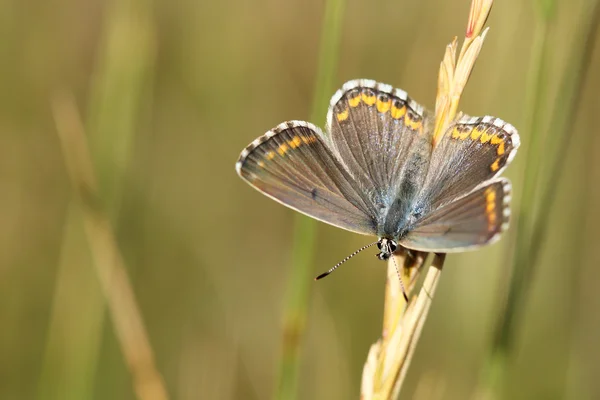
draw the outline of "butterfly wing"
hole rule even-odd
[[[520,144],[519,135],[513,126],[497,118],[487,116],[483,117],[464,117],[450,126],[440,141],[434,146],[426,179],[416,204],[426,213],[465,195],[479,185],[499,175],[513,159]]]
[[[324,135],[319,129],[310,123],[299,121],[289,121],[281,124],[253,142],[242,152],[236,166],[237,173],[252,186],[268,196],[289,207],[326,223],[358,233],[375,235],[374,217],[375,213],[373,204],[363,190],[324,142]]]
[[[460,251],[481,246],[495,240],[508,224],[510,193],[510,182],[505,179],[495,179],[513,159],[520,144],[518,133],[514,127],[497,118],[487,117],[464,117],[450,126],[441,139],[433,148],[429,169],[422,189],[413,207],[413,219],[408,234],[400,242],[407,247],[426,251],[449,252]]]
[[[410,99],[404,91],[370,80],[354,80],[346,83],[332,98],[327,118],[327,135],[325,139],[353,176],[364,185],[365,189],[373,196],[374,203],[389,207],[399,191],[403,190],[406,195],[404,201],[407,205],[412,194],[406,192],[420,188],[425,175],[431,152],[431,131],[432,119],[422,106]]]
[[[401,245],[414,250],[443,253],[464,251],[495,242],[508,227],[510,212],[511,185],[507,179],[502,178],[494,180],[464,196],[444,205],[420,219],[400,241]]]

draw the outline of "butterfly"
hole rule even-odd
[[[426,252],[447,253],[471,250],[495,242],[508,227],[510,214],[511,185],[508,179],[498,177],[515,156],[520,143],[516,128],[500,119],[489,116],[479,117],[459,116],[434,143],[434,116],[413,100],[402,90],[371,80],[353,80],[346,83],[332,97],[327,115],[325,132],[309,122],[299,121],[283,122],[254,141],[242,151],[235,167],[239,176],[256,189],[284,205],[318,220],[349,231],[378,237],[377,241],[359,250],[378,244],[378,259],[387,260],[399,247]]]

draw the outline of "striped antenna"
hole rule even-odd
[[[407,296],[403,282],[398,266],[395,259],[394,255],[392,253],[391,257],[395,266],[399,281],[401,290],[403,295],[406,302],[407,304],[409,301],[408,296]]]
[[[334,266],[326,272],[323,273],[316,277],[314,281],[319,280],[327,276],[335,270],[341,265],[359,253],[368,248],[378,243],[378,241],[370,244],[366,245],[352,253]]]

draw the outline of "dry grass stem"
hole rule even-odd
[[[409,304],[405,303],[400,288],[395,268],[394,259],[389,260],[386,290],[382,338],[371,347],[363,372],[361,391],[361,399],[394,399],[398,396],[407,372],[425,321],[442,271],[445,254],[436,254],[430,267],[418,296],[410,296],[421,268],[425,263],[427,253],[416,252],[410,256],[405,250],[394,256],[397,265],[402,269],[403,280],[408,283]],[[492,6],[493,0],[472,0],[466,35],[457,59],[458,42],[456,38],[447,46],[438,76],[438,89],[435,108],[435,124],[432,142],[433,147],[440,141],[448,127],[457,117],[460,98],[482,47],[487,31],[483,29]]]
[[[166,400],[168,396],[162,377],[156,368],[153,354],[137,303],[130,282],[110,224],[100,205],[96,181],[82,123],[73,98],[65,93],[56,98],[53,104],[54,117],[67,168],[75,193],[81,204],[84,227],[97,274],[120,345],[133,379],[134,388],[138,398],[142,400]]]
[[[363,372],[361,395],[361,399],[393,399],[397,397],[414,353],[418,339],[430,307],[439,279],[445,257],[445,253],[435,256],[418,296],[411,298],[407,307],[400,289],[393,261],[388,264],[388,287],[386,291],[386,296],[384,324],[384,333],[381,339],[371,347]],[[411,293],[420,270],[424,264],[427,254],[418,252],[415,257],[407,257],[405,252],[396,255],[396,260],[405,272],[404,278],[409,277],[414,278],[407,287],[407,292]]]

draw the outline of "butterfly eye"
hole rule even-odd
[[[378,243],[377,241],[377,246],[380,251],[382,248],[382,243],[380,240]]]
[[[389,249],[391,253],[395,252],[396,248],[397,250],[397,245],[394,241],[390,241],[388,242],[389,244]]]

